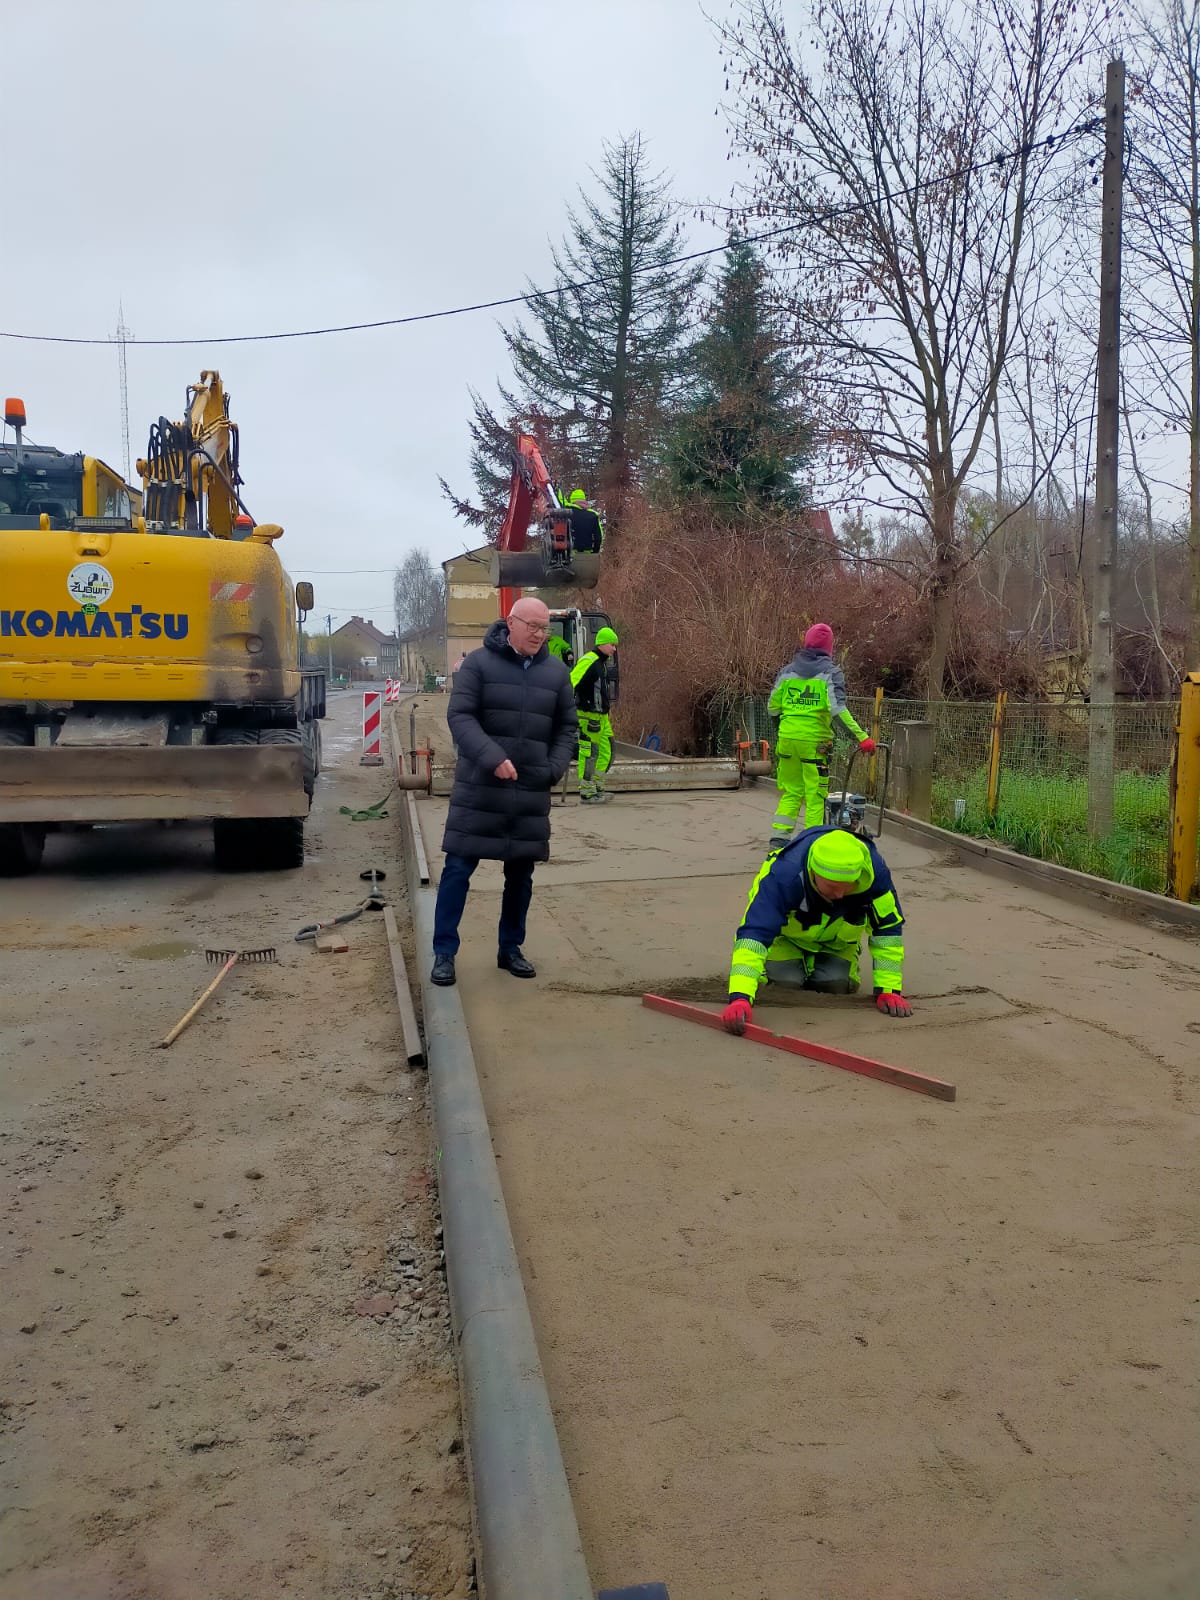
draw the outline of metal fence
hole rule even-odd
[[[1170,819],[1170,774],[1179,709],[1177,701],[1119,704],[1114,710],[1114,797],[1112,833],[1094,840],[1088,832],[1088,761],[1091,709],[1088,705],[1008,703],[1004,708],[995,775],[992,760],[996,706],[989,702],[881,700],[877,727],[875,698],[851,697],[850,710],[868,732],[890,741],[899,721],[932,721],[934,728],[932,822],[976,836],[994,836],[1027,854],[1159,893],[1167,887]],[[717,706],[714,721],[715,747],[728,753],[737,730],[754,740],[773,738],[764,697],[749,697]],[[853,745],[839,736],[832,763],[831,787],[840,787]],[[852,784],[860,793],[867,790],[868,765],[859,757]],[[883,773],[883,762],[875,762],[876,792]]]

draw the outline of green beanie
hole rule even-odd
[[[598,646],[608,644],[615,646],[619,645],[619,639],[615,631],[610,627],[605,626],[599,629],[595,638],[595,644]]]
[[[577,505],[585,503],[587,498],[584,490],[580,488],[573,489],[569,496],[569,504],[573,505]]]
[[[835,828],[818,836],[810,847],[807,860],[810,871],[833,882],[844,883],[856,882],[869,868],[870,857],[867,847],[861,839],[845,830]]]

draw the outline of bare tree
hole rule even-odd
[[[427,550],[418,547],[410,552],[394,573],[393,588],[395,620],[398,634],[414,633],[422,636],[435,633],[441,628],[445,614],[445,585],[443,572],[433,565]]]
[[[1200,666],[1200,0],[1167,0],[1138,14],[1136,124],[1126,196],[1124,311],[1130,337],[1126,342],[1140,407],[1172,431],[1182,432],[1188,443],[1189,624],[1186,651],[1188,668]]]
[[[1073,71],[1086,27],[1072,0],[967,0],[902,0],[882,9],[864,0],[826,0],[794,45],[775,0],[736,0],[733,20],[717,29],[741,89],[730,110],[735,143],[756,165],[744,216],[785,225],[774,246],[800,339],[821,357],[813,401],[844,472],[860,474],[875,504],[917,516],[924,527],[931,639],[926,685],[931,699],[941,696],[959,583],[997,526],[966,526],[959,502],[985,451],[1006,367],[1037,334],[1033,308],[1020,295],[1035,254],[1051,252],[1064,225],[1055,190],[1072,163],[1060,155],[1072,116]],[[1036,488],[1061,439],[1042,442],[1043,465],[1025,481]]]

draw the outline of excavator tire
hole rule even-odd
[[[492,551],[490,560],[492,585],[499,587],[549,589],[553,588],[591,590],[598,585],[600,571],[600,555],[575,553],[569,568],[544,568],[541,551],[536,547],[522,551]]]
[[[280,818],[213,818],[214,855],[218,869],[225,871],[268,871],[296,869],[304,863],[304,817],[284,817]],[[304,740],[300,729],[281,729],[226,728],[217,730],[217,742],[224,745],[249,744],[300,744]],[[305,784],[308,777],[306,761]]]
[[[316,780],[321,770],[320,724],[315,721],[310,721],[303,724],[301,729],[304,757],[304,788],[311,804],[314,793]]]
[[[41,864],[47,828],[43,824],[23,823],[0,824],[0,877],[24,876],[35,872]],[[0,746],[29,746],[33,741],[25,729],[8,725],[0,725]]]
[[[46,831],[44,826],[33,824],[11,823],[0,825],[0,878],[30,875],[37,870],[42,860]]]

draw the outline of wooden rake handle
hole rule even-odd
[[[160,1042],[159,1047],[164,1049],[170,1046],[191,1022],[239,959],[239,954],[236,952],[227,959],[217,976],[190,1008],[164,1037]]]

